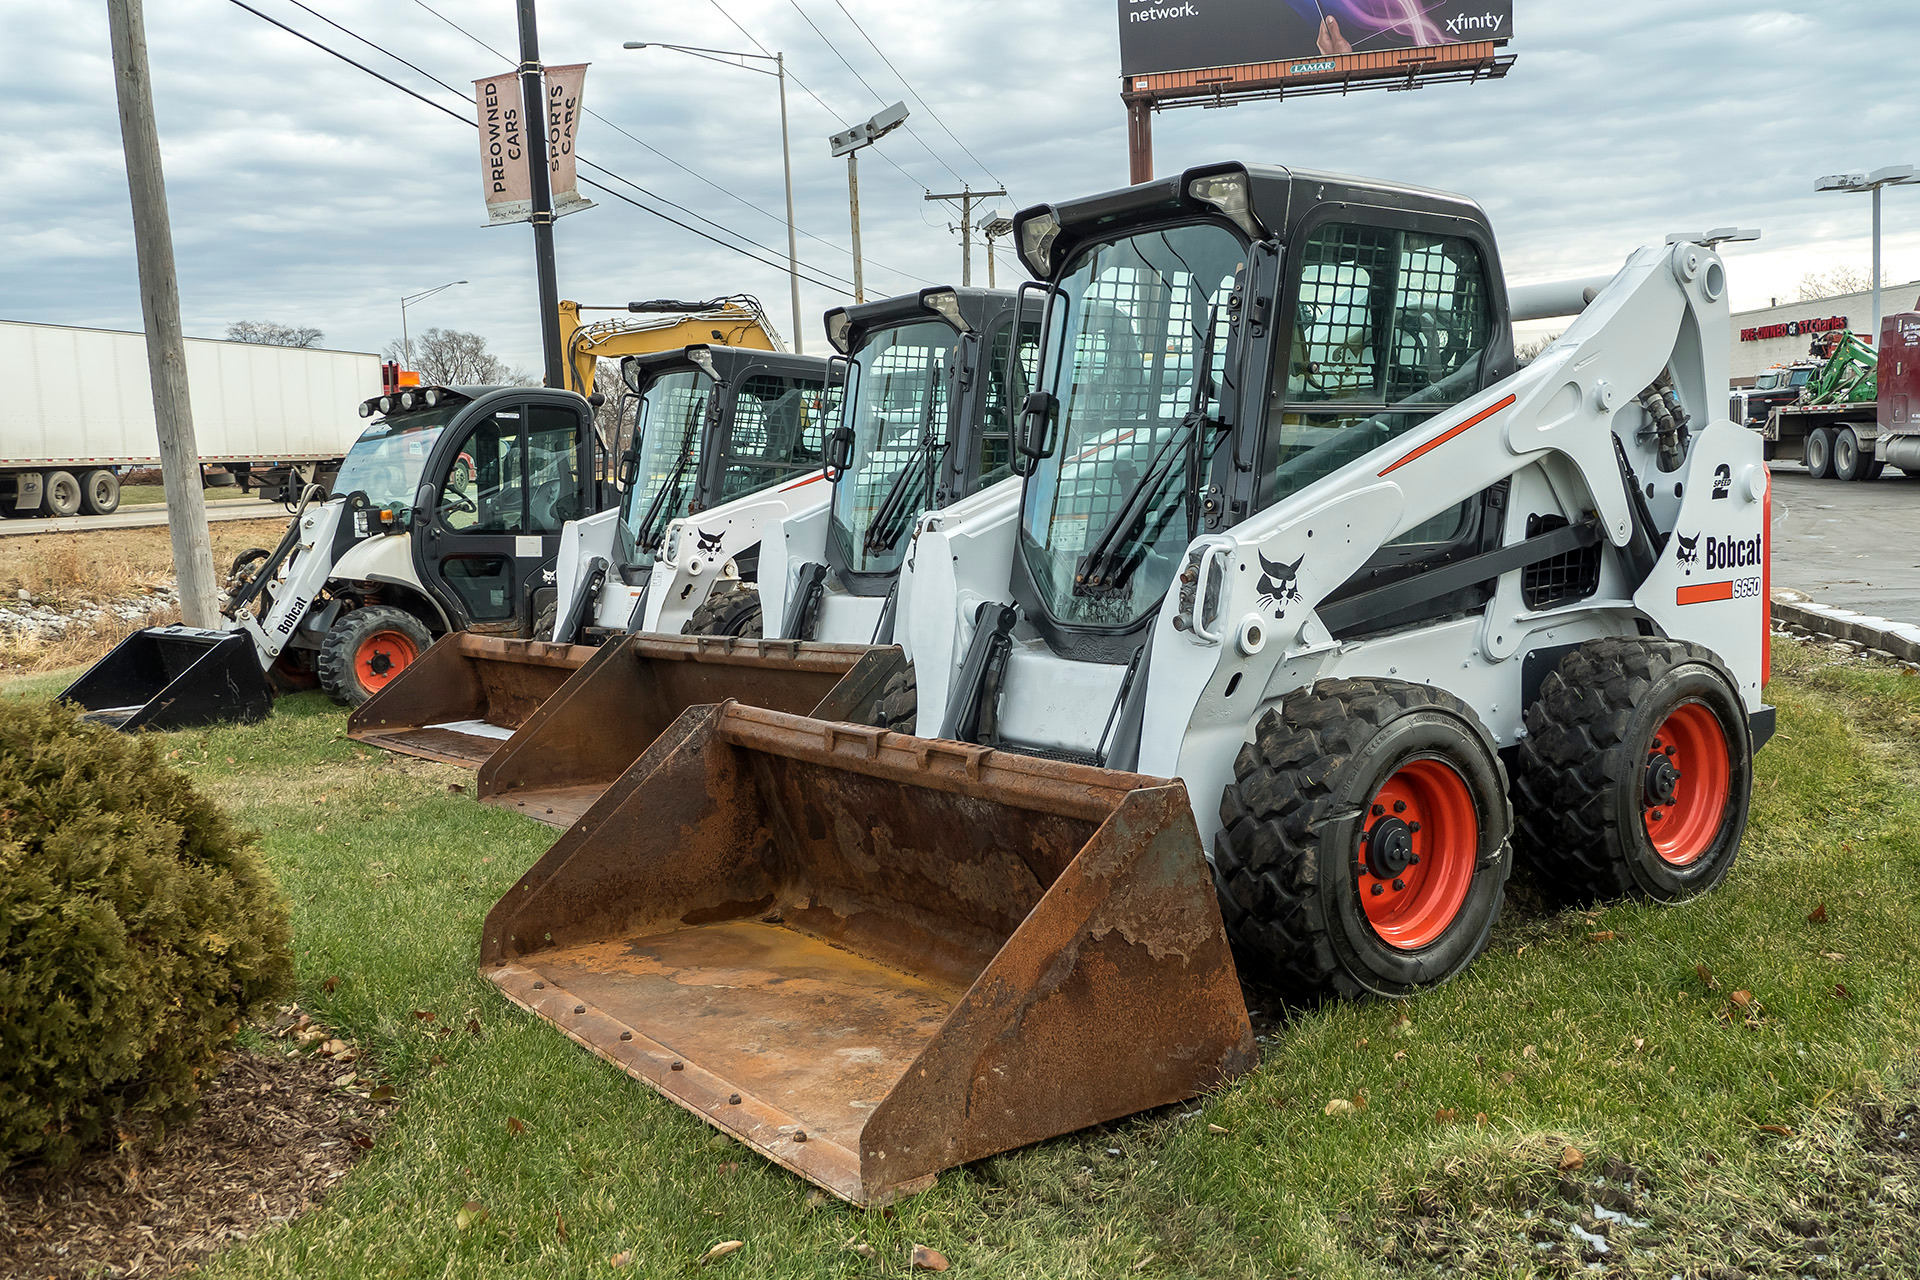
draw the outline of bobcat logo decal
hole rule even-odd
[[[1258,557],[1263,572],[1258,584],[1261,604],[1278,606],[1273,616],[1277,619],[1284,618],[1286,606],[1300,600],[1302,596],[1297,584],[1297,574],[1304,560],[1304,555],[1290,565],[1268,560],[1263,554]]]
[[[1700,556],[1698,545],[1701,536],[1698,532],[1690,538],[1676,533],[1676,561],[1684,567],[1689,577],[1693,566],[1698,563]]]
[[[697,531],[697,550],[704,555],[712,555],[721,549],[723,538],[721,534],[709,534],[703,531]]]

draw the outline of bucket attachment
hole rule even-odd
[[[889,675],[905,664],[899,648],[699,636],[631,634],[601,649],[481,767],[476,784],[479,799],[561,827],[571,826],[688,707],[733,699],[757,707],[833,720],[854,719],[878,697]]]
[[[876,1204],[929,1187],[940,1170],[1195,1095],[1253,1067],[1253,1037],[1194,820],[1181,783],[728,704],[689,709],[488,913],[481,945],[482,972],[509,997],[658,1092],[801,1176],[856,1204]]]
[[[348,737],[390,750],[477,769],[552,695],[597,652],[591,647],[489,637],[456,631],[438,640],[418,659],[349,716]]]
[[[144,629],[131,634],[64,691],[59,698],[79,705],[86,713],[85,718],[121,730],[150,729],[171,731],[229,722],[252,722],[265,718],[272,710],[273,691],[250,636],[241,631],[205,630],[178,625]]]

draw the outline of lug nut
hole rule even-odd
[[[803,1131],[796,1131],[793,1137],[794,1143],[803,1143],[807,1141],[807,1134]]]
[[[621,1041],[631,1041],[633,1037],[633,1033],[630,1031],[623,1031],[620,1036]]]
[[[1671,757],[1677,754],[1677,748],[1673,746],[1667,746],[1664,750],[1664,754],[1669,757]]]
[[[574,1009],[574,1014],[584,1014],[587,1008],[583,1005],[576,1005]]]
[[[1395,891],[1403,891],[1406,887],[1403,879],[1397,878],[1392,882],[1392,886]]]
[[[1376,881],[1371,887],[1371,894],[1375,896],[1381,895],[1384,891],[1384,886]]]
[[[681,1061],[675,1060],[670,1063],[670,1070],[677,1072],[683,1071],[684,1065]]]
[[[1417,821],[1408,824],[1410,834],[1411,833],[1418,833],[1421,829],[1421,824]]]
[[[1421,858],[1417,855],[1410,855],[1409,860],[1409,865],[1419,865]]]
[[[1650,817],[1654,821],[1659,821],[1663,819],[1663,812],[1659,809],[1655,809],[1651,811]]]
[[[1382,805],[1376,804],[1372,806],[1372,816],[1378,817],[1385,815],[1385,810]]]
[[[1397,814],[1405,812],[1407,807],[1406,803],[1400,800],[1396,800],[1393,805],[1393,811]]]
[[[742,1101],[741,1094],[735,1093],[730,1095],[729,1100],[729,1105],[740,1105]]]

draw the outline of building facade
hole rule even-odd
[[[1870,290],[1812,301],[1791,302],[1733,314],[1730,383],[1735,388],[1751,386],[1759,374],[1772,366],[1806,358],[1815,335],[1848,327],[1864,338],[1871,338],[1872,296]],[[1882,285],[1882,314],[1920,309],[1920,280],[1906,283]]]

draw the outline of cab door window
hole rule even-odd
[[[1031,321],[1016,324],[1010,321],[1000,327],[993,338],[981,413],[977,487],[984,488],[1010,475],[1010,445],[1012,424],[1037,376],[1040,323]]]
[[[441,522],[455,534],[518,533],[526,528],[526,494],[525,471],[521,438],[525,411],[519,408],[499,411],[476,424],[465,438],[445,480],[440,505]]]
[[[531,408],[527,434],[528,532],[558,535],[567,521],[582,517],[579,467],[582,421],[577,411],[558,405],[536,405]]]
[[[1284,499],[1417,426],[1479,390],[1481,357],[1489,335],[1489,303],[1484,267],[1478,249],[1464,238],[1377,226],[1330,222],[1310,234],[1296,251],[1297,295],[1283,368],[1268,411],[1263,504]],[[1465,533],[1477,508],[1477,497],[1432,519],[1396,540],[1396,546],[1450,542]]]

